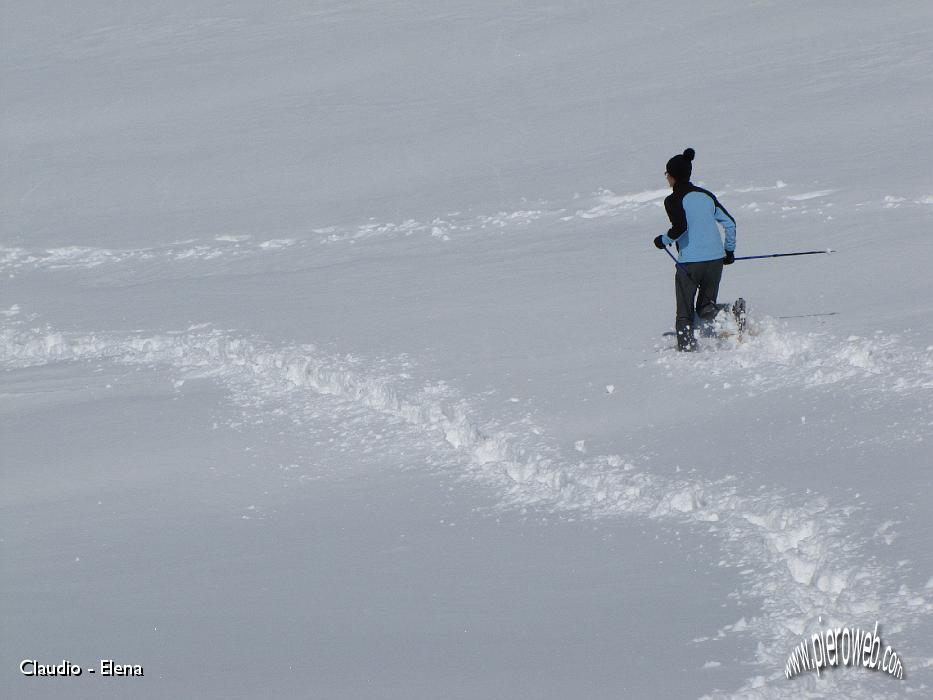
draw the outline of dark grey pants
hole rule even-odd
[[[713,320],[718,310],[716,303],[724,264],[721,259],[708,261],[691,263],[683,263],[678,266],[675,276],[675,287],[677,311],[675,328],[677,332],[678,346],[680,350],[693,350],[696,346],[694,334],[694,317],[698,316],[705,320]]]

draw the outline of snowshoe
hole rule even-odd
[[[736,323],[737,328],[740,335],[745,332],[747,324],[747,311],[745,299],[740,297],[733,303],[731,311]]]
[[[720,339],[735,338],[740,342],[744,339],[747,328],[747,308],[746,301],[741,297],[736,299],[734,303],[719,303],[707,306],[704,313],[707,318],[702,318],[699,314],[695,314],[693,327],[687,327],[680,332],[674,331],[669,331],[663,334],[664,337],[677,337],[677,349],[681,351],[694,351],[698,349],[697,338]],[[711,318],[709,314],[715,307],[715,312]]]
[[[699,337],[706,338],[716,338],[721,336],[724,316],[728,316],[732,307],[727,303],[718,303],[710,306],[705,310],[706,318],[701,317],[699,314],[695,314],[694,321]],[[712,311],[712,315],[708,314]]]

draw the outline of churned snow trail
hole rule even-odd
[[[311,345],[277,346],[229,332],[196,327],[186,331],[151,334],[65,333],[49,328],[30,328],[14,314],[0,332],[0,363],[6,367],[107,360],[120,363],[166,366],[186,377],[210,377],[226,386],[240,403],[261,411],[263,399],[305,390],[332,396],[354,408],[364,407],[416,427],[466,458],[470,477],[499,486],[505,507],[530,507],[594,518],[628,516],[690,525],[714,535],[721,543],[723,565],[749,567],[748,588],[742,592],[761,600],[760,615],[737,623],[728,631],[752,633],[759,642],[755,659],[769,675],[752,677],[736,693],[743,697],[785,696],[789,691],[844,692],[851,697],[867,697],[868,690],[851,676],[822,679],[818,691],[812,679],[800,679],[789,689],[782,675],[783,660],[800,637],[815,627],[820,615],[840,624],[878,614],[889,636],[910,628],[933,611],[928,592],[906,587],[898,572],[867,556],[868,544],[852,521],[858,509],[816,494],[803,501],[779,491],[746,493],[735,477],[711,480],[693,474],[669,478],[635,466],[620,455],[566,456],[549,437],[528,422],[504,425],[474,414],[469,400],[445,382],[420,383],[408,373],[378,373],[359,358],[324,354]],[[868,350],[821,352],[818,361],[810,358],[807,340],[791,336],[784,354],[767,345],[779,342],[763,333],[760,363],[789,361],[795,347],[805,370],[798,379],[814,371],[831,372],[836,382],[857,387],[860,375],[890,379],[875,385],[899,394],[930,391],[933,368],[929,353],[900,346],[868,362],[860,360]],[[736,362],[750,361],[752,351],[735,353]],[[881,344],[890,350],[898,340],[886,339]],[[903,376],[918,377],[914,382],[898,381]]]
[[[652,216],[655,227],[664,215],[657,211],[670,189],[661,189],[618,194],[606,187],[584,197],[577,196],[554,202],[540,200],[522,203],[520,208],[484,213],[451,212],[423,220],[409,218],[398,221],[379,221],[372,219],[356,225],[317,225],[268,237],[251,233],[223,233],[179,240],[157,246],[133,248],[108,248],[82,245],[36,248],[0,244],[0,273],[12,276],[35,270],[52,271],[79,271],[124,264],[191,263],[241,260],[285,251],[291,255],[329,245],[380,239],[395,239],[416,236],[440,242],[456,237],[493,232],[513,232],[534,225],[582,225],[593,219],[612,219],[645,226],[645,217]],[[786,182],[779,181],[774,186],[752,186],[719,189],[719,193],[732,209],[748,215],[779,214],[783,218],[792,215],[820,219],[833,218],[834,206],[843,209],[852,203],[831,198],[839,191],[832,189],[788,195],[784,197],[761,197],[761,193],[790,188]],[[921,212],[926,210],[933,197],[910,200],[894,195],[879,196],[876,201],[861,203],[863,212],[905,207]],[[812,200],[819,200],[818,205],[806,205]]]
[[[700,339],[701,347],[714,349],[716,361],[703,363],[705,377],[736,380],[749,390],[761,393],[785,389],[791,386],[815,387],[842,384],[846,389],[882,395],[918,391],[922,394],[933,388],[933,346],[922,349],[913,348],[905,344],[897,334],[877,332],[867,336],[850,335],[843,340],[825,332],[800,333],[789,330],[786,324],[773,318],[751,314],[748,321],[748,332],[743,339],[734,334],[711,341]],[[659,357],[658,364],[671,366],[694,358],[667,353]]]

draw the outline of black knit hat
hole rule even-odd
[[[668,160],[666,167],[666,173],[672,176],[677,182],[682,183],[689,181],[692,173],[692,162],[695,156],[695,150],[687,147],[681,155],[676,155]]]

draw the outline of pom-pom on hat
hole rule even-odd
[[[689,182],[692,172],[692,162],[695,156],[695,151],[691,148],[686,148],[682,154],[676,155],[668,160],[666,167],[666,173],[672,176],[678,183]]]

